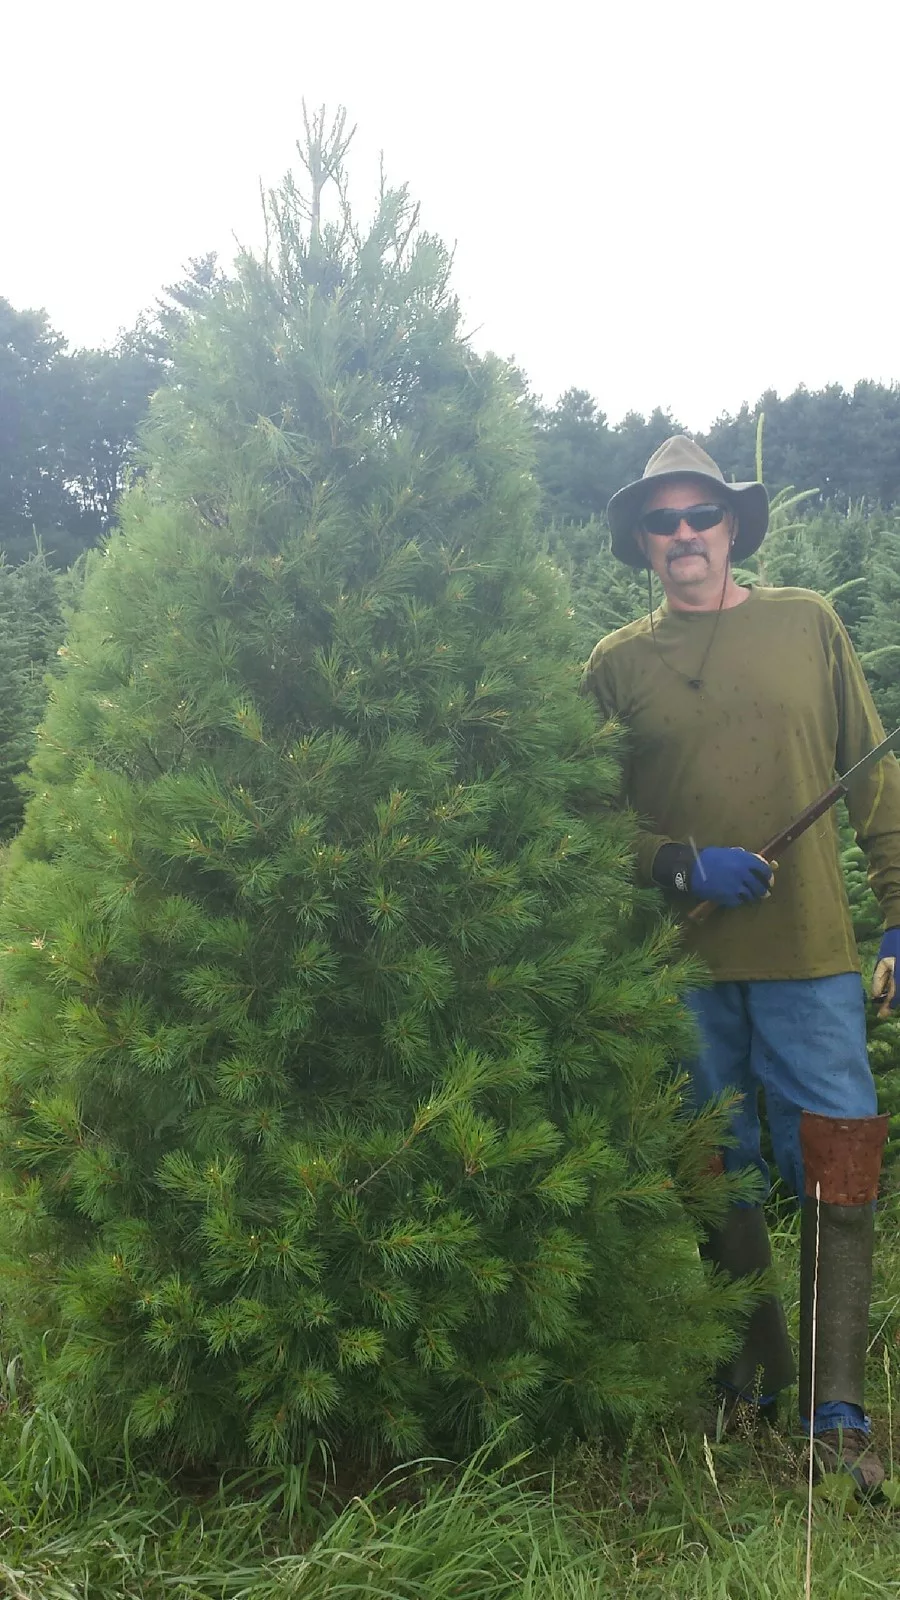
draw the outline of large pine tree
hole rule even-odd
[[[601,811],[616,784],[615,740],[578,696],[572,617],[558,574],[536,546],[528,426],[509,372],[463,338],[442,247],[420,231],[405,192],[384,192],[371,228],[358,232],[343,201],[343,124],[313,126],[307,156],[310,201],[289,181],[267,204],[268,244],[192,314],[146,438],[147,471],[123,504],[121,526],[93,567],[32,767],[33,794],[1,907],[6,1335],[25,1347],[35,1384],[100,1449],[127,1432],[170,1460],[292,1460],[317,1436],[337,1450],[401,1455],[427,1448],[464,1448],[512,1417],[526,1439],[653,1416],[691,1388],[728,1342],[719,1317],[726,1293],[701,1275],[691,1212],[722,1202],[721,1182],[704,1177],[712,1123],[683,1120],[673,1063],[687,1043],[670,932],[636,941],[628,824]]]

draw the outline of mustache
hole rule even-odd
[[[666,556],[666,563],[669,568],[674,561],[684,556],[697,555],[708,561],[708,554],[704,547],[695,541],[684,541],[670,548]]]

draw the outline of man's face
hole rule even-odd
[[[671,536],[644,532],[642,519],[651,511],[663,508],[682,510],[695,506],[724,505],[723,498],[704,480],[684,479],[664,482],[651,490],[643,507],[636,538],[652,569],[660,578],[666,591],[687,594],[712,580],[724,581],[732,540],[736,529],[734,516],[727,510],[720,522],[708,529],[696,532],[683,520]]]

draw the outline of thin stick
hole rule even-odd
[[[813,1517],[814,1453],[814,1428],[815,1410],[818,1290],[820,1232],[820,1205],[821,1187],[818,1181],[815,1188],[816,1211],[815,1256],[812,1303],[809,1416],[809,1458],[805,1588],[805,1600],[811,1600],[812,1590],[812,1539]]]
[[[694,838],[689,836],[689,842],[702,880],[706,882],[707,874],[704,867],[696,844]]]
[[[883,1363],[887,1386],[888,1411],[889,1447],[889,1475],[892,1481],[894,1476],[893,1408],[891,1359],[887,1342],[883,1347]]]

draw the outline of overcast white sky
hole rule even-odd
[[[0,113],[0,293],[18,307],[42,306],[72,343],[106,343],[195,255],[259,237],[259,182],[276,183],[293,159],[302,102],[344,104],[358,127],[354,163],[357,194],[371,193],[381,149],[390,179],[409,182],[427,225],[456,247],[455,282],[478,345],[516,358],[548,401],[573,384],[591,390],[611,419],[661,403],[693,428],[769,388],[900,377],[897,246],[900,138],[900,9],[894,0],[719,0],[515,1],[219,0],[80,0],[80,4],[7,1],[3,22],[4,87]]]

